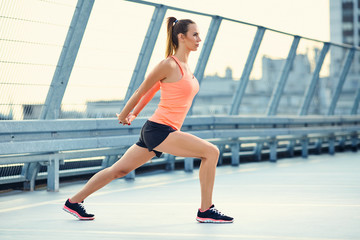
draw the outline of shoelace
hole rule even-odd
[[[224,216],[226,215],[220,212],[220,211],[215,208],[213,208],[209,209],[217,214],[222,215],[220,216]]]
[[[78,202],[79,207],[83,210],[86,215],[87,213],[84,207],[83,202],[79,203]]]

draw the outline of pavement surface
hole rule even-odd
[[[154,239],[158,240],[189,239],[238,239],[261,240],[273,239],[280,240],[323,240],[360,239],[360,153],[344,152],[331,156],[326,154],[320,155],[310,155],[308,159],[297,158],[283,159],[275,163],[266,162],[241,164],[239,167],[225,166],[218,167],[214,193],[214,204],[222,212],[235,218],[233,224],[198,224],[195,219],[197,210],[200,205],[200,190],[197,170],[191,173],[180,171],[166,172],[164,171],[138,176],[134,182],[120,179],[114,181],[86,199],[85,206],[88,212],[95,214],[96,219],[92,221],[81,221],[62,210],[63,203],[84,185],[85,181],[61,184],[59,192],[48,192],[42,189],[31,192],[16,191],[0,194],[0,239]]]

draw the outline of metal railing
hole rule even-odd
[[[111,165],[120,156],[125,152],[127,148],[137,141],[140,129],[146,119],[142,118],[133,122],[132,126],[120,127],[115,119],[53,120],[11,121],[1,121],[0,126],[0,150],[1,154],[0,161],[0,167],[6,168],[8,164],[23,164],[16,167],[21,168],[20,174],[13,176],[0,176],[0,183],[23,182],[30,189],[34,189],[35,180],[47,177],[49,190],[57,191],[59,187],[59,176],[65,176],[78,175],[96,172]],[[262,143],[262,147],[260,150],[253,146],[251,154],[260,158],[265,145],[269,152],[271,161],[276,161],[280,144],[286,142],[286,151],[292,154],[295,148],[300,147],[303,157],[307,157],[309,149],[309,141],[315,139],[318,151],[325,147],[329,149],[329,154],[334,154],[336,145],[351,145],[355,151],[358,147],[360,118],[356,116],[336,117],[267,117],[263,118],[231,116],[221,117],[188,117],[184,123],[183,130],[210,141],[217,145],[221,151],[220,163],[225,155],[226,149],[230,150],[231,165],[240,165],[241,145],[256,144]],[[65,160],[83,159],[85,158],[93,158],[99,164],[91,167],[87,166],[81,169],[76,168],[59,171],[61,164],[65,164]],[[167,155],[163,158],[155,160],[147,164],[165,164],[167,169],[174,169],[175,156]],[[194,158],[179,159],[184,161],[186,171],[192,171]],[[47,167],[47,175],[37,175],[42,165]],[[126,177],[134,178],[134,172]],[[26,165],[30,163],[35,163],[35,165]]]

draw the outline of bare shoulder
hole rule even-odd
[[[175,61],[171,58],[169,57],[161,61],[158,65],[158,67],[166,71],[171,71],[177,67],[176,65],[177,65]]]
[[[170,75],[173,70],[174,67],[169,58],[168,58],[159,62],[150,72],[145,80],[145,82],[151,82],[154,84],[155,82],[160,81],[166,78]]]
[[[161,80],[169,76],[176,68],[176,62],[174,61],[170,58],[166,58],[158,63],[150,74],[150,76],[156,76],[156,78]]]

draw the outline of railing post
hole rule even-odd
[[[288,146],[287,144],[287,149],[289,157],[294,157],[295,153],[294,155],[295,142],[294,140],[290,140]]]
[[[360,85],[356,93],[354,103],[351,111],[351,115],[355,115],[357,114],[358,106],[359,108],[360,96]]]
[[[220,145],[219,147],[218,145],[219,151],[219,157],[217,166],[221,166],[223,163],[223,156],[225,148],[225,147],[224,145]]]
[[[345,63],[342,69],[338,83],[336,89],[335,87],[335,92],[331,101],[331,103],[328,111],[328,115],[334,115],[336,105],[340,96],[342,89],[351,65],[355,54],[355,48],[353,48],[349,50]]]
[[[339,150],[342,151],[344,151],[346,146],[346,140],[347,140],[346,136],[342,136],[339,141],[339,145],[337,146],[339,146]]]
[[[109,159],[108,164],[109,167],[113,165],[114,163],[118,161],[119,157],[118,155],[113,155],[115,156],[111,156]]]
[[[294,36],[294,39],[291,46],[286,62],[283,68],[282,73],[277,82],[272,94],[271,99],[268,106],[266,114],[268,116],[276,115],[278,106],[287,80],[296,55],[296,51],[300,40],[300,36]]]
[[[195,69],[194,74],[199,82],[200,85],[203,79],[205,69],[212,49],[219,29],[222,19],[221,17],[217,16],[213,16],[207,34],[202,50]],[[192,115],[192,110],[196,100],[196,95],[195,98],[191,107],[189,111],[189,115]]]
[[[60,112],[61,104],[69,79],[74,65],[81,42],[90,16],[93,5],[95,0],[78,0],[78,2],[69,28],[62,51],[48,92],[47,97],[41,111],[40,119],[54,119],[58,118]]]
[[[254,152],[255,160],[257,161],[261,161],[262,157],[262,153],[263,143],[257,143],[255,147],[254,148]]]
[[[187,156],[184,160],[184,168],[185,172],[192,172],[194,168],[194,158],[188,157]]]
[[[171,171],[175,170],[175,156],[170,154],[165,154],[165,158],[167,163],[166,164],[166,170]]]
[[[334,134],[331,134],[328,139],[329,145],[329,153],[330,155],[334,155],[335,153],[335,139],[336,141],[335,136]]]
[[[25,181],[23,185],[24,190],[33,191],[35,190],[35,183],[37,175],[41,167],[40,163],[36,162],[37,163],[24,164],[24,172],[23,174],[25,178]]]
[[[322,152],[322,145],[323,141],[322,138],[318,138],[320,139],[317,139],[315,149],[317,154],[321,154]]]
[[[167,10],[167,7],[163,5],[157,5],[154,10],[154,12],[149,26],[137,61],[136,65],[125,96],[124,102],[127,102],[131,96],[135,91],[141,84],[144,79],[152,54],[162,24]]]
[[[232,103],[230,111],[230,115],[237,115],[239,112],[239,108],[247,86],[254,62],[258,52],[261,43],[266,29],[263,27],[258,27],[255,37],[246,62],[245,66],[243,70],[242,75],[238,84],[232,100]]]
[[[111,157],[112,156],[105,156],[105,157],[102,161],[102,165],[101,163],[102,168],[106,168],[110,166],[109,164]]]
[[[351,135],[352,149],[353,152],[357,152],[358,148],[358,143],[359,139],[358,141],[358,136],[357,132],[353,132]]]
[[[132,171],[125,176],[125,179],[128,180],[134,180],[135,178],[135,170]]]
[[[308,150],[309,140],[305,134],[304,137],[303,135],[301,140],[302,148],[302,158],[308,158]]]
[[[48,172],[47,181],[47,190],[50,191],[56,192],[59,191],[59,167],[60,163],[59,158],[57,155],[54,155],[54,157],[50,159],[49,160],[47,168],[47,174]]]
[[[240,162],[240,144],[239,142],[235,142],[231,144],[231,165],[234,166],[239,166]]]
[[[312,99],[319,79],[319,74],[326,55],[330,47],[330,43],[324,43],[324,45],[321,51],[318,59],[316,65],[313,75],[312,79],[305,93],[304,99],[302,103],[301,107],[299,111],[299,115],[307,115],[310,105]]]
[[[270,155],[270,162],[276,162],[277,160],[277,141],[275,137],[271,137],[269,141]]]
[[[116,155],[109,155],[111,156],[106,156],[104,160],[102,162],[102,167],[105,168],[112,166],[118,159],[118,156]]]

